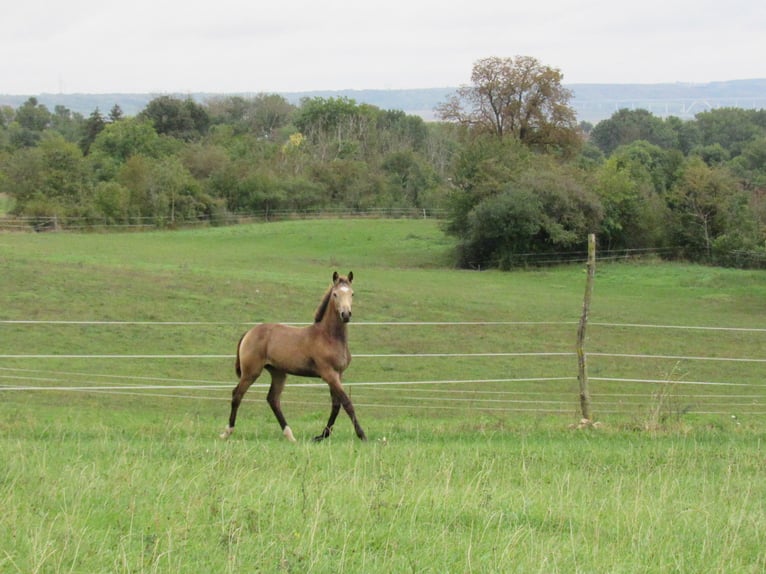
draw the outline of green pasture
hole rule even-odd
[[[452,243],[432,220],[325,220],[130,234],[0,233],[0,572],[762,572],[766,567],[766,380],[766,273],[647,261],[598,262],[586,347],[596,428],[578,429],[579,407],[575,337],[586,282],[583,264],[506,273],[450,269]],[[267,379],[249,391],[230,441],[217,439],[227,420],[236,342],[247,326],[263,321],[308,323],[334,271],[354,271],[355,302],[349,331],[354,358],[344,380],[370,441],[360,443],[343,414],[330,441],[310,443],[329,415],[329,396],[321,380],[290,378],[282,405],[299,444],[286,443],[265,401]]]

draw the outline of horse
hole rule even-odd
[[[232,392],[231,409],[228,426],[221,435],[224,440],[231,435],[234,429],[238,409],[245,393],[265,369],[271,374],[271,384],[267,397],[267,401],[281,427],[283,435],[291,442],[295,442],[295,438],[281,410],[280,399],[288,375],[322,378],[329,386],[332,407],[327,425],[314,441],[318,442],[330,437],[341,405],[351,419],[357,436],[364,441],[366,436],[357,419],[352,402],[344,390],[341,381],[342,374],[351,362],[351,355],[348,347],[347,324],[351,319],[353,271],[344,277],[336,271],[332,277],[332,283],[325,293],[315,313],[313,325],[297,327],[274,323],[259,324],[243,334],[238,343],[236,356],[235,367],[239,382]]]

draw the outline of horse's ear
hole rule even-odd
[[[333,279],[332,277],[333,283],[333,284],[337,284],[339,276],[338,272],[336,270],[333,274]]]
[[[350,284],[353,280],[353,271],[350,271],[348,275],[348,281]]]

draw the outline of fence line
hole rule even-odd
[[[189,385],[115,385],[40,386],[28,385],[0,386],[0,392],[21,391],[54,391],[165,390],[177,389],[184,390],[196,389],[203,390],[233,388],[233,383],[218,382]],[[404,381],[360,381],[343,383],[349,389],[366,387],[373,388],[393,386],[407,386],[506,383],[575,381],[577,377],[535,377],[513,378]],[[667,384],[687,386],[736,387],[743,388],[763,388],[762,384],[704,381],[669,381],[661,379],[590,377],[592,381],[643,383],[650,384]],[[326,388],[326,383],[308,383],[294,382],[289,385],[293,388]],[[491,391],[459,390],[451,392],[461,393],[512,394],[506,391]],[[634,394],[607,394],[601,396],[610,396],[639,397],[648,395]],[[270,383],[254,383],[251,388],[269,389]],[[752,398],[751,395],[727,395],[725,397]],[[51,382],[60,381],[54,378],[38,378],[32,380],[43,380]],[[0,378],[21,378],[25,380],[30,378],[0,375]],[[718,397],[723,395],[708,395],[707,397]],[[535,394],[524,391],[524,395]],[[436,392],[449,392],[438,389]],[[465,399],[471,401],[476,399]]]
[[[0,354],[0,359],[124,359],[147,360],[157,359],[168,360],[203,359],[229,359],[233,358],[233,353],[223,354]],[[475,358],[484,357],[488,358],[497,357],[553,357],[576,356],[576,352],[479,352],[477,353],[402,353],[378,354],[358,353],[352,354],[353,358]],[[766,359],[759,358],[721,357],[639,354],[591,352],[588,356],[620,358],[726,362],[766,363]]]
[[[361,394],[354,400],[358,405],[386,409],[416,408],[447,409],[475,408],[485,411],[564,413],[576,413],[576,392],[561,391],[563,383],[577,383],[573,366],[571,376],[472,379],[375,381],[346,381],[345,385]],[[0,378],[7,382],[0,385],[0,396],[5,392],[58,391],[228,401],[228,391],[216,397],[203,396],[205,391],[216,392],[231,389],[234,383],[190,379],[82,373],[0,367]],[[673,399],[692,401],[694,413],[731,414],[732,409],[741,409],[750,415],[765,414],[756,409],[763,407],[765,385],[755,382],[692,380],[590,376],[593,382],[602,383],[604,392],[594,392],[594,408],[601,414],[634,412],[625,410],[657,405],[657,397],[662,391],[623,393],[607,392],[616,385],[632,384],[637,388],[675,388]],[[232,359],[233,353],[216,354],[1,354],[0,359],[130,359],[140,360],[173,359],[181,360]],[[392,353],[356,353],[354,359],[367,359],[569,357],[575,358],[576,352]],[[360,326],[457,326],[575,326],[577,321],[411,321],[405,322],[355,322]],[[632,360],[702,361],[761,365],[766,362],[766,357],[721,357],[592,352],[588,356]],[[88,321],[4,320],[1,325],[81,325],[106,326],[155,325],[160,326],[239,325],[229,322]],[[631,328],[763,333],[763,328],[638,324],[633,323],[591,323],[606,328]],[[493,390],[492,386],[512,385],[517,383],[542,383],[541,391]],[[292,388],[325,389],[325,382],[301,382],[297,380],[290,383]],[[401,404],[390,404],[394,395],[386,391],[398,387],[407,387]],[[688,392],[684,395],[682,389],[710,389],[707,393]],[[319,405],[318,397],[317,402],[307,403],[290,399],[289,403]],[[254,388],[268,388],[268,382],[254,384]],[[460,385],[472,388],[466,389],[453,388]],[[748,380],[758,381],[748,374]],[[528,409],[523,405],[538,405]],[[524,398],[511,398],[522,394]]]
[[[148,321],[96,320],[26,320],[0,319],[0,324],[17,325],[80,325],[113,326],[221,326],[252,325],[257,322],[250,321],[242,322],[220,321]],[[366,321],[354,321],[353,326],[546,326],[567,326],[578,325],[576,320],[570,321]],[[591,326],[622,328],[634,328],[688,330],[744,332],[766,332],[766,328],[680,325],[650,324],[599,322],[589,322]],[[302,320],[302,322],[279,322],[285,325],[299,326],[311,324]]]

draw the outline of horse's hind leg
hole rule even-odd
[[[231,408],[228,426],[227,427],[220,436],[222,439],[226,439],[233,433],[237,415],[237,412],[243,397],[249,388],[260,374],[260,371],[254,375],[243,373],[241,375],[239,384],[233,389],[232,394]]]
[[[285,437],[292,442],[297,442],[282,412],[280,398],[285,385],[286,377],[286,373],[269,368],[272,380],[267,397],[267,401],[279,423]]]

